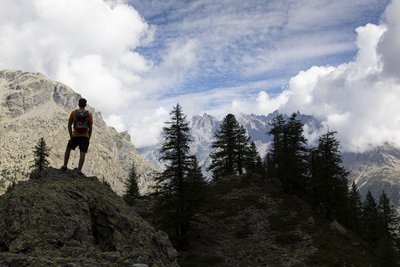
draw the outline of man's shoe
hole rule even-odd
[[[67,167],[65,166],[63,166],[59,169],[64,172],[67,171]]]
[[[81,172],[82,171],[77,168],[75,168],[75,172],[76,171],[78,175],[82,175],[83,177],[83,173]]]

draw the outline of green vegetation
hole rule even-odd
[[[172,240],[178,248],[182,249],[186,247],[188,243],[188,235],[191,228],[191,221],[199,206],[202,203],[203,189],[206,185],[195,157],[189,154],[189,144],[191,141],[190,128],[180,105],[178,103],[170,113],[171,117],[171,121],[165,122],[168,126],[163,128],[164,136],[165,140],[161,149],[161,158],[166,164],[165,170],[157,178],[156,190],[158,197],[157,213],[160,218],[158,223],[161,228],[169,234]]]
[[[47,168],[49,165],[48,157],[51,149],[48,147],[43,137],[38,140],[38,142],[36,146],[35,146],[33,151],[34,155],[33,165],[30,167],[32,168],[34,172],[40,172]]]
[[[213,151],[210,156],[212,160],[211,164],[207,170],[212,170],[214,180],[230,175],[242,175],[244,172],[249,173],[262,173],[261,160],[254,143],[250,142],[250,138],[247,136],[245,128],[238,122],[233,114],[228,114],[223,120],[220,129],[215,135],[215,140],[212,144]]]
[[[306,260],[306,264],[332,266],[352,264],[358,266],[363,266],[374,261],[377,265],[394,266],[399,263],[396,244],[398,240],[398,217],[384,191],[378,205],[370,193],[363,203],[356,186],[348,187],[348,172],[344,169],[339,148],[340,143],[335,136],[336,132],[330,131],[320,137],[317,146],[313,148],[308,147],[303,131],[303,124],[294,112],[287,120],[279,113],[273,120],[271,129],[267,134],[272,135],[272,143],[263,167],[254,143],[248,138],[244,129],[236,120],[235,115],[229,114],[223,119],[221,127],[215,135],[216,140],[212,145],[211,164],[209,168],[213,173],[213,181],[206,188],[195,158],[189,155],[190,129],[178,104],[171,113],[172,119],[164,130],[165,141],[162,150],[162,159],[167,161],[167,169],[160,175],[158,191],[161,200],[158,205],[164,212],[164,224],[160,227],[169,233],[183,255],[180,260],[184,266],[205,266],[204,261],[210,266],[214,265],[201,256],[209,255],[207,259],[220,258],[221,254],[194,253],[190,248],[190,237],[200,239],[192,242],[197,244],[204,243],[207,238],[215,238],[224,234],[208,230],[197,223],[189,223],[193,217],[203,218],[204,214],[214,223],[218,221],[227,223],[234,230],[226,237],[229,241],[223,242],[240,242],[242,247],[259,232],[252,230],[254,225],[242,219],[233,226],[233,221],[242,216],[244,212],[255,209],[259,212],[269,214],[260,220],[265,220],[272,231],[270,238],[279,246],[290,248],[304,244],[304,233],[313,236],[316,251]],[[278,210],[270,211],[272,205],[260,201],[260,197],[275,203],[274,198],[279,199]],[[339,222],[345,233],[336,232],[329,227],[330,222]],[[171,235],[168,226],[168,222],[175,226],[175,232]],[[271,263],[279,264],[280,260],[271,255]],[[204,201],[204,205],[197,205],[196,198],[200,201]],[[197,188],[199,193],[195,193],[189,197],[188,192],[195,192]],[[256,194],[248,188],[261,192]],[[296,211],[292,205],[298,206]],[[241,251],[246,254],[252,252]],[[212,240],[217,243],[222,241]]]
[[[133,206],[136,199],[140,196],[138,184],[138,176],[136,170],[135,164],[133,162],[129,175],[128,179],[126,183],[126,187],[127,189],[123,197],[125,201],[129,206]]]

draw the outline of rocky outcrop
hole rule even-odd
[[[145,264],[151,266],[177,266],[176,261],[177,254],[165,233],[156,231],[146,222],[142,219],[106,184],[93,177],[81,176],[72,171],[61,172],[60,170],[49,168],[36,176],[35,180],[21,182],[0,197],[0,266],[135,266],[135,264]]]
[[[67,122],[70,112],[77,108],[77,102],[82,97],[66,85],[51,80],[39,73],[30,73],[18,71],[0,71],[0,195],[13,180],[27,180],[33,156],[32,150],[40,138],[44,138],[47,144],[51,148],[50,159],[51,166],[58,167],[62,166],[65,147],[69,138],[67,128]],[[117,132],[114,128],[107,126],[100,113],[89,106],[88,108],[94,115],[93,135],[84,167],[84,174],[93,175],[107,180],[115,191],[121,194],[124,190],[124,183],[128,177],[129,171],[134,161],[140,177],[139,186],[144,192],[151,179],[153,167],[143,160],[131,142],[129,134]],[[77,166],[79,153],[71,153],[70,167]]]

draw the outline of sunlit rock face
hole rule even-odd
[[[42,136],[47,144],[51,149],[49,161],[51,166],[62,167],[65,148],[69,138],[67,127],[67,121],[71,111],[78,108],[77,104],[81,96],[66,85],[49,79],[40,73],[32,73],[5,70],[0,72],[0,194],[13,180],[24,180],[28,178],[33,158],[33,148]],[[114,128],[107,126],[100,113],[90,106],[90,99],[88,99],[88,110],[92,112],[94,118],[93,133],[83,170],[86,175],[94,175],[109,182],[113,189],[120,194],[124,192],[124,183],[128,177],[129,171],[134,162],[140,176],[139,185],[142,191],[146,192],[152,176],[153,167],[143,160],[132,143],[129,134],[117,132]],[[77,167],[79,155],[79,151],[73,151],[71,155],[69,168]]]

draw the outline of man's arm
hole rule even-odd
[[[73,112],[72,112],[69,118],[68,123],[68,130],[70,138],[72,138],[72,125],[74,120],[73,116]]]
[[[88,131],[89,139],[91,138],[92,130],[93,121],[93,117],[91,113],[89,113],[89,127]]]

